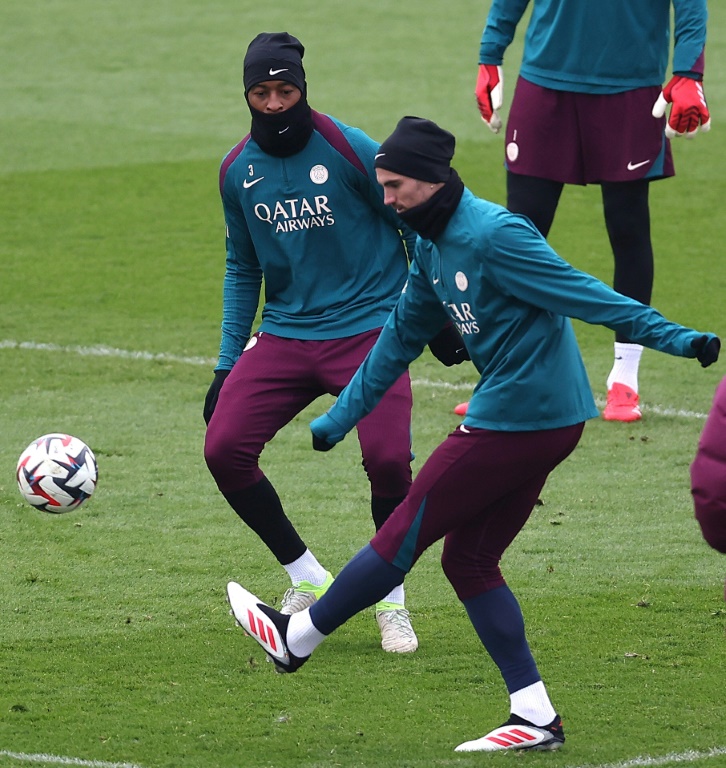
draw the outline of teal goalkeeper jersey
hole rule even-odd
[[[674,14],[674,43],[672,71],[676,73],[694,72],[703,75],[703,56],[706,39],[707,0],[533,0],[531,16],[526,33],[520,75],[536,85],[557,90],[591,93],[615,93],[642,87],[661,85],[665,80],[670,48],[671,6]],[[530,0],[493,0],[482,37],[479,63],[499,65]]]
[[[220,174],[220,186],[227,229],[221,352],[216,370],[231,369],[242,352],[252,330],[264,277],[264,303],[259,331],[294,339],[319,340],[349,337],[382,326],[400,294],[408,268],[408,257],[400,220],[390,206],[384,205],[382,188],[377,184],[373,163],[379,145],[360,130],[313,111],[314,131],[304,150],[284,159],[266,154],[249,136],[224,157]],[[407,229],[407,237],[412,251],[416,236]]]
[[[452,319],[460,331],[479,376],[463,424],[477,428],[510,431],[553,429],[573,425],[599,415],[569,317],[620,331],[635,342],[677,356],[696,357],[690,342],[703,335],[665,319],[657,310],[617,293],[598,279],[576,269],[556,254],[528,219],[480,198],[465,189],[462,199],[437,243],[419,238],[405,289],[373,349],[328,413],[347,433],[376,403],[445,322]]]

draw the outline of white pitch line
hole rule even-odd
[[[155,361],[188,365],[213,367],[217,363],[217,358],[173,355],[175,354],[127,350],[99,345],[90,346],[70,345],[60,345],[52,343],[22,342],[11,340],[0,340],[0,349],[16,349],[32,351],[70,353],[82,356],[119,358],[144,361]],[[689,419],[706,420],[706,413],[657,405],[646,405],[641,407],[644,412],[664,416],[674,416]],[[475,383],[455,383],[426,379],[412,379],[412,385],[456,392],[472,392]],[[596,398],[597,405],[602,408],[605,404],[604,400]]]
[[[432,380],[424,378],[412,378],[412,385],[415,386],[425,387],[450,391],[463,392],[471,393],[476,382],[473,380],[469,383],[453,383],[437,380]]]
[[[595,765],[587,763],[576,768],[655,768],[675,764],[694,764],[714,757],[726,755],[726,747],[715,747],[704,751],[691,750],[681,753],[673,753],[659,757],[641,756],[617,762]],[[51,765],[60,765],[81,766],[85,768],[143,768],[138,765],[130,763],[109,762],[42,754],[18,753],[0,749],[0,757],[6,757],[23,762],[33,762]]]
[[[40,763],[51,765],[82,766],[86,768],[143,768],[135,764],[127,763],[109,762],[68,757],[59,756],[47,754],[38,754],[18,753],[5,750],[0,750],[0,757],[7,757],[21,762]]]
[[[167,362],[194,365],[215,366],[217,358],[190,357],[163,353],[153,353],[142,351],[131,351],[99,345],[90,346],[60,345],[52,343],[20,342],[12,340],[0,340],[0,349],[19,349],[24,350],[68,353],[77,354],[81,356],[121,358],[134,360]]]
[[[588,764],[579,766],[576,768],[656,768],[660,766],[664,766],[681,763],[697,763],[714,757],[726,755],[726,747],[715,747],[704,751],[697,751],[691,750],[681,753],[672,753],[664,756],[658,757],[641,756],[617,762],[597,765]]]

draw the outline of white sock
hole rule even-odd
[[[638,393],[638,373],[640,361],[644,346],[637,344],[624,343],[614,342],[614,363],[610,373],[607,379],[607,389],[610,390],[614,383],[620,383],[626,385]]]
[[[550,724],[557,714],[551,703],[543,682],[538,682],[510,694],[510,708],[511,712],[529,721],[535,725],[542,727]]]
[[[310,550],[306,548],[306,551],[297,559],[291,563],[283,566],[290,577],[292,584],[297,584],[303,581],[307,581],[316,586],[320,586],[325,582],[327,575],[325,568],[320,564]]]
[[[292,614],[288,626],[286,639],[288,648],[293,655],[300,657],[305,657],[310,655],[315,649],[327,636],[319,632],[315,627],[309,615],[309,608],[305,610]]]
[[[403,583],[392,590],[385,596],[381,602],[388,602],[403,606],[405,603],[405,595]]]

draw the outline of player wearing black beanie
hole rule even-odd
[[[398,123],[393,133],[383,142],[375,159],[375,166],[412,178],[428,182],[445,182],[449,179],[451,171],[450,163],[454,155],[455,145],[455,136],[429,120],[413,116],[404,116]]]
[[[372,163],[380,145],[361,130],[310,108],[303,61],[305,46],[288,32],[263,32],[250,42],[243,62],[244,94],[252,117],[250,133],[228,152],[221,164],[219,181],[226,226],[226,270],[222,288],[222,330],[219,360],[202,410],[207,426],[204,457],[221,493],[243,522],[257,535],[291,579],[281,603],[286,615],[304,610],[323,594],[334,579],[298,533],[272,483],[260,467],[260,454],[281,429],[318,396],[338,394],[370,350],[404,286],[408,267],[407,253],[415,248],[415,235],[385,202]],[[370,515],[377,530],[404,498],[411,483],[411,380],[406,373],[359,434],[363,463],[370,486]],[[381,646],[387,652],[404,653],[416,651],[418,643],[406,606],[404,585],[395,585],[375,607]],[[259,327],[255,322],[262,293],[264,302]]]
[[[244,81],[245,95],[252,117],[251,135],[266,153],[279,157],[288,157],[302,150],[308,142],[313,131],[313,123],[311,109],[307,101],[307,85],[302,61],[305,49],[300,40],[285,32],[273,33],[261,33],[249,44],[244,61]],[[263,89],[277,82],[288,83],[300,91],[300,98],[294,105],[280,112],[261,111],[250,104],[250,91],[257,87]]]

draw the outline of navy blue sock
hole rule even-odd
[[[387,562],[375,552],[370,545],[366,545],[346,564],[325,594],[313,604],[310,610],[310,617],[316,629],[327,636],[355,614],[379,601],[404,580],[405,572]]]
[[[537,682],[541,679],[525,635],[524,621],[519,604],[507,585],[500,587],[463,601],[471,622],[484,646],[499,669],[509,692],[512,693]]]

